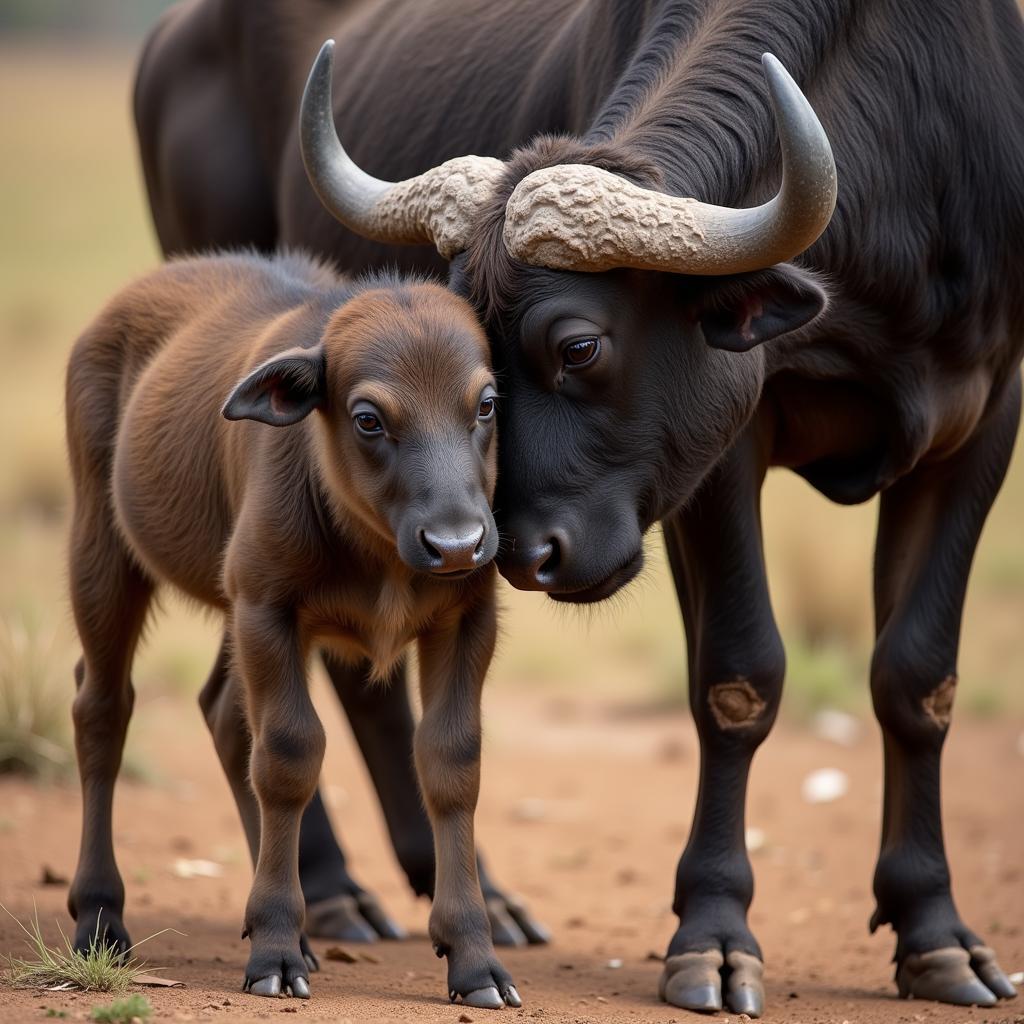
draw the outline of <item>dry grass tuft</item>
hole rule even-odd
[[[11,955],[5,958],[9,982],[13,987],[46,989],[63,988],[87,991],[112,992],[118,993],[126,990],[143,971],[144,964],[134,957],[122,955],[101,941],[98,924],[96,935],[85,953],[75,950],[68,936],[60,928],[61,946],[51,947],[44,941],[36,912],[29,925],[25,925],[0,905],[17,923],[25,934],[30,956],[26,958]]]

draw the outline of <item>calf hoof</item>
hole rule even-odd
[[[254,949],[247,965],[243,991],[259,996],[275,998],[284,993],[300,999],[310,999],[310,994],[307,963],[299,948],[285,951],[281,947],[270,944],[263,944]]]
[[[449,951],[448,979],[449,997],[451,1002],[482,1009],[500,1009],[506,1006],[517,1008],[522,1007],[522,1000],[509,974],[494,957],[473,963]],[[445,952],[438,952],[438,956],[445,956]]]
[[[1016,989],[996,961],[994,952],[986,946],[976,945],[967,950],[961,947],[946,947],[922,953],[908,954],[899,964],[895,975],[900,997],[932,1000],[962,1006],[992,1007],[1001,999],[1010,999],[1016,995]]]
[[[345,893],[307,904],[306,911],[306,932],[313,937],[356,943],[370,943],[381,939],[398,940],[406,938],[406,931],[386,914],[377,898],[366,891],[351,895]]]
[[[662,1000],[680,1008],[702,1012],[717,1012],[723,1009],[723,982],[725,1002],[731,1012],[747,1014],[751,1019],[760,1017],[764,1010],[763,964],[758,957],[738,951],[732,951],[725,957],[718,948],[699,952],[688,952],[671,956],[666,960],[659,984],[659,995]]]
[[[494,945],[515,947],[538,944],[547,944],[551,939],[550,931],[533,917],[525,903],[517,897],[494,893],[486,898],[485,903]]]

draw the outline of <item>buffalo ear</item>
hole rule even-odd
[[[307,349],[297,348],[289,350],[262,363],[236,386],[222,408],[222,415],[229,420],[249,419],[275,426],[287,426],[300,421],[316,408],[324,404],[326,396],[326,370],[323,349],[318,345]]]
[[[756,346],[802,327],[816,318],[826,307],[827,297],[823,288],[814,276],[787,264],[779,264],[766,270],[722,279],[704,290],[694,312],[707,344],[714,348],[736,352],[745,352]]]

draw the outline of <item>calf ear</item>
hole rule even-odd
[[[696,305],[694,316],[700,326],[706,341],[711,347],[736,352],[743,352],[804,326],[816,318],[826,308],[827,298],[824,289],[813,275],[786,264],[780,264],[763,271],[720,279],[704,289]]]
[[[325,386],[326,372],[322,347],[318,345],[308,349],[296,348],[274,357],[258,366],[235,387],[222,409],[223,416],[229,420],[249,419],[275,426],[287,426],[300,421],[316,408],[324,404],[326,393]]]

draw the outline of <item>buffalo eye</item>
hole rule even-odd
[[[482,421],[488,421],[492,419],[494,415],[496,403],[494,397],[489,396],[482,399],[479,405],[478,414],[478,419]]]
[[[383,425],[377,415],[367,412],[359,412],[354,417],[354,421],[357,428],[362,434],[369,436],[380,435],[383,431]]]
[[[596,336],[587,336],[573,339],[563,346],[562,353],[563,366],[570,370],[580,369],[590,364],[596,360],[600,352],[601,344],[600,339]]]

